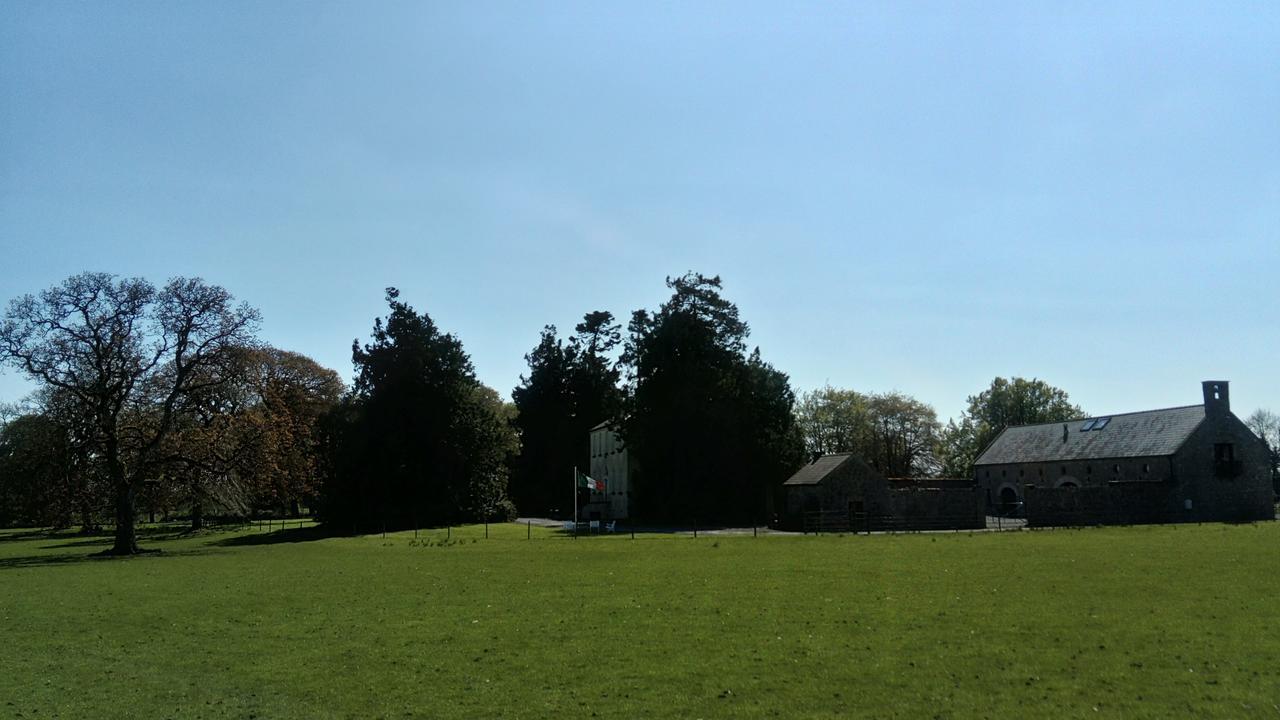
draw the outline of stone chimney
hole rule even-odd
[[[1206,416],[1222,416],[1230,413],[1229,390],[1228,381],[1203,381],[1202,385],[1205,411]]]

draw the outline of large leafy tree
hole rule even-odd
[[[514,441],[501,401],[477,381],[471,362],[458,338],[440,331],[430,317],[399,300],[399,291],[389,287],[386,297],[390,311],[386,319],[376,319],[370,343],[353,342],[353,359],[357,373],[352,394],[334,414],[331,427],[335,469],[324,488],[320,509],[323,520],[341,528],[408,527],[508,515],[512,507],[506,497],[506,461]]]
[[[566,343],[560,340],[554,326],[545,327],[535,348],[525,357],[530,369],[512,393],[517,411],[514,421],[520,432],[521,449],[516,461],[512,487],[514,500],[523,512],[557,514],[571,503],[570,468],[586,469],[589,465],[589,430],[601,422],[616,419],[622,405],[619,369],[610,354],[621,341],[621,328],[607,311],[587,313],[575,329],[576,334]]]
[[[244,516],[252,507],[297,512],[301,503],[314,499],[320,467],[319,419],[336,404],[343,388],[338,374],[299,354],[270,347],[246,347],[229,354],[225,370],[229,380],[190,394],[178,411],[175,430],[167,441],[169,487],[162,488],[164,499],[188,508],[194,529],[201,529],[207,511]]]
[[[42,414],[27,414],[19,416],[0,426],[0,527],[21,526],[65,526],[70,524],[74,507],[70,502],[74,495],[72,487],[74,470],[73,452],[69,438],[57,422]]]
[[[828,386],[803,395],[796,409],[797,422],[804,436],[806,449],[813,453],[854,452],[889,477],[926,476],[937,474],[940,465],[937,454],[941,431],[935,412],[931,406],[902,393],[866,394]]]
[[[255,401],[248,418],[257,439],[252,465],[247,469],[255,506],[281,509],[297,515],[302,503],[311,504],[318,495],[320,470],[320,420],[336,406],[344,390],[339,374],[302,354],[273,348],[261,348],[249,352],[247,380]]]
[[[198,390],[188,394],[175,415],[174,429],[165,440],[164,453],[168,459],[164,488],[150,487],[150,493],[163,492],[166,501],[179,503],[189,510],[192,530],[203,529],[206,516],[210,511],[239,516],[247,514],[252,493],[247,477],[253,470],[261,433],[250,419],[255,400],[248,383],[249,364],[247,359],[253,350],[235,349],[218,372],[226,374],[225,382],[200,382]]]
[[[182,404],[192,394],[227,381],[224,365],[233,349],[251,344],[259,316],[256,310],[236,303],[226,290],[194,278],[176,278],[160,289],[140,278],[120,278],[104,273],[83,273],[39,294],[22,296],[11,303],[0,326],[0,358],[15,366],[49,391],[58,391],[86,427],[95,465],[115,496],[116,537],[111,553],[121,555],[139,553],[136,532],[136,497],[146,481],[163,475],[165,440],[175,427]]]
[[[1081,417],[1085,413],[1080,407],[1071,403],[1067,392],[1038,379],[996,377],[987,389],[967,399],[968,405],[959,422],[951,421],[942,435],[944,474],[956,477],[972,477],[974,463],[981,452],[1008,426],[1065,421]]]
[[[111,489],[103,477],[101,465],[94,454],[94,430],[92,419],[81,412],[75,396],[55,388],[43,387],[24,403],[32,419],[39,417],[40,424],[55,442],[44,448],[57,448],[56,461],[60,467],[55,491],[43,494],[48,504],[44,514],[48,524],[58,527],[67,527],[78,522],[83,533],[96,531],[104,510],[111,506]]]
[[[772,490],[802,461],[802,441],[792,413],[795,398],[786,376],[762,360],[758,351],[745,354],[749,330],[734,304],[722,297],[720,278],[691,273],[666,281],[673,294],[655,313],[642,310],[633,313],[623,358],[631,390],[622,429],[638,471],[633,515],[648,521],[732,523],[761,521],[768,507]]]

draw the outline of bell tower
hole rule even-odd
[[[1229,381],[1203,381],[1202,386],[1205,412],[1206,416],[1221,416],[1230,413],[1229,390]]]

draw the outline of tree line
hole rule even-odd
[[[972,477],[973,460],[1004,426],[1080,418],[1066,392],[1037,379],[999,378],[969,400],[963,416],[942,425],[931,406],[901,392],[867,393],[827,386],[797,396],[788,377],[748,344],[749,326],[723,292],[721,278],[693,273],[666,279],[671,295],[659,308],[635,310],[625,328],[606,310],[589,311],[564,340],[553,325],[544,326],[510,402],[480,382],[461,341],[388,289],[386,318],[375,318],[368,341],[352,343],[353,383],[346,388],[338,374],[297,353],[268,346],[257,338],[259,312],[200,279],[178,278],[159,288],[142,279],[86,272],[40,293],[12,300],[0,326],[0,359],[35,380],[38,390],[23,406],[0,406],[0,525],[79,526],[90,531],[105,519],[115,524],[114,554],[137,553],[136,520],[140,509],[185,517],[198,530],[208,514],[243,516],[256,512],[296,512],[304,506],[335,531],[361,532],[530,515],[564,517],[573,503],[572,468],[589,469],[588,432],[604,422],[626,442],[633,468],[632,520],[653,523],[765,523],[780,482],[816,453],[856,452],[888,476]],[[1248,422],[1274,448],[1280,446],[1280,420],[1262,411]]]

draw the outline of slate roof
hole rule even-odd
[[[1203,404],[1158,410],[1098,417],[1111,419],[1102,430],[1081,431],[1081,427],[1094,418],[1083,418],[1067,422],[1067,441],[1063,441],[1063,422],[1010,427],[1004,430],[977,459],[975,466],[1003,464],[1172,455],[1204,419],[1205,411]]]
[[[852,453],[841,453],[820,456],[815,460],[804,466],[782,484],[786,485],[817,485],[830,473],[842,465],[851,457]]]

